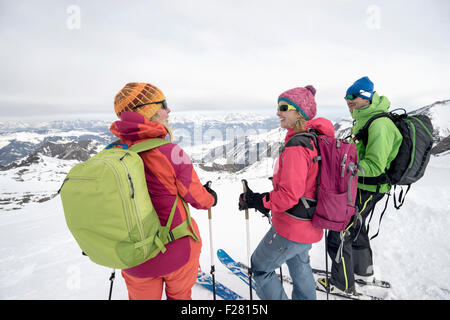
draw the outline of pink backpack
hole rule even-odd
[[[295,216],[300,219],[308,220],[311,219],[314,226],[335,231],[343,231],[348,224],[351,218],[355,213],[355,203],[357,191],[358,169],[358,157],[356,148],[354,144],[341,139],[323,135],[312,132],[296,134],[287,142],[285,146],[301,145],[305,146],[310,143],[310,137],[314,142],[319,155],[313,161],[319,161],[319,173],[317,177],[317,201],[311,199],[301,198],[298,205],[285,213]]]

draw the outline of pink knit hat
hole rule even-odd
[[[280,95],[277,102],[284,101],[291,105],[295,107],[297,111],[304,116],[306,120],[312,120],[316,115],[316,103],[314,98],[316,91],[312,84],[305,87],[299,87],[288,90],[284,92]]]

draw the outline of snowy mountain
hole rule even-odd
[[[47,122],[28,122],[20,121],[0,122],[0,166],[4,166],[29,155],[46,143],[65,144],[70,142],[93,141],[105,146],[116,139],[109,130],[112,121],[88,120],[60,120]],[[278,119],[272,115],[246,114],[218,114],[205,116],[193,115],[173,115],[170,119],[175,138],[174,143],[178,143],[183,147],[204,144],[213,138],[218,139],[222,142],[229,140],[238,135],[254,134],[260,130],[268,130],[278,126]]]
[[[58,144],[66,144],[70,142],[89,141],[94,141],[105,146],[109,141],[113,140],[113,136],[108,130],[106,125],[99,127],[92,127],[92,123],[87,121],[86,128],[60,127],[49,129],[43,129],[30,127],[7,129],[14,124],[8,123],[5,129],[0,130],[0,165],[4,166],[30,155],[44,145],[49,143]],[[54,123],[58,126],[58,121]]]
[[[286,131],[280,128],[276,128],[269,131],[264,130],[260,133],[254,134],[246,134],[236,135],[233,140],[228,139],[226,143],[216,146],[205,144],[201,150],[200,154],[196,153],[197,149],[188,150],[196,162],[200,162],[203,169],[208,170],[221,170],[235,172],[244,169],[265,157],[276,158],[279,150],[283,143]],[[449,140],[450,130],[450,100],[438,102],[414,111],[409,114],[413,115],[422,114],[429,116],[433,124],[434,130],[435,146],[431,154],[438,154],[450,150]],[[349,136],[351,128],[353,124],[352,120],[345,119],[338,122],[334,123],[335,133],[338,138],[345,138]]]
[[[442,140],[450,135],[450,128],[449,124],[450,118],[450,100],[445,100],[443,101],[439,101],[432,104],[416,110],[409,113],[413,115],[420,114],[427,115],[432,120],[434,130],[433,134],[437,142]]]
[[[75,162],[84,161],[102,149],[108,144],[117,139],[109,130],[111,121],[90,120],[61,120],[46,122],[27,122],[21,121],[0,123],[0,180],[4,182],[0,197],[0,210],[18,210],[31,201],[42,201],[51,199],[55,196],[57,189],[41,191],[32,196],[36,191],[31,188],[30,183],[13,189],[8,181],[29,183],[34,180],[40,181],[47,180],[60,183],[72,166]],[[194,163],[202,163],[207,170],[211,164],[205,164],[207,156],[216,145],[226,145],[228,141],[268,130],[277,126],[279,121],[272,115],[246,114],[216,114],[207,116],[191,115],[177,115],[171,116],[171,125],[175,138],[174,142],[178,143],[191,153]],[[241,170],[243,166],[236,161],[237,167],[232,163],[228,166],[221,165],[213,170],[221,170],[225,167],[227,171]],[[50,170],[41,170],[50,162],[56,165],[55,171],[49,174]],[[236,159],[242,158],[236,150]]]
[[[116,139],[109,131],[110,122],[97,120],[62,120],[60,121],[29,123],[23,121],[15,122],[1,122],[0,133],[0,177],[10,181],[29,182],[31,177],[41,180],[51,179],[55,182],[61,182],[74,163],[66,160],[84,161]],[[200,169],[210,172],[225,172],[234,173],[242,170],[249,171],[252,167],[269,166],[278,156],[286,131],[278,127],[278,119],[272,115],[242,114],[187,115],[171,115],[171,124],[175,138],[174,142],[181,145]],[[428,115],[433,120],[436,144],[432,151],[433,154],[444,154],[450,149],[449,140],[444,136],[450,132],[450,100],[435,103],[412,112],[413,114],[422,113]],[[45,191],[38,197],[29,197],[30,191],[28,186],[21,191],[5,190],[0,199],[0,209],[4,210],[21,209],[31,198],[41,201],[54,197],[57,190]],[[349,136],[352,120],[344,119],[334,124],[337,137],[343,138]],[[41,169],[50,160],[58,163],[58,169],[51,175]]]
[[[38,125],[21,122],[0,124],[0,243],[0,299],[105,299],[109,288],[109,270],[94,264],[80,254],[80,250],[66,226],[60,199],[56,193],[70,168],[100,150],[115,138],[107,131],[111,123],[99,121],[62,121]],[[414,113],[424,113],[432,117],[436,142],[434,153],[424,177],[411,188],[404,206],[397,212],[390,203],[383,219],[380,235],[372,242],[378,278],[390,281],[394,287],[390,290],[363,289],[388,299],[450,299],[450,274],[447,270],[450,262],[450,246],[447,227],[450,223],[450,151],[450,102],[445,100],[417,110]],[[255,192],[269,191],[272,185],[267,178],[271,176],[279,147],[284,140],[285,130],[277,128],[278,121],[274,116],[238,114],[234,115],[192,116],[171,117],[175,135],[184,136],[185,150],[192,158],[201,181],[213,181],[213,188],[219,195],[218,205],[213,208],[214,249],[224,248],[238,260],[246,261],[244,216],[237,210],[237,199],[242,189],[241,181],[244,177]],[[200,262],[203,270],[209,270],[209,256],[208,221],[204,211],[192,209],[192,213],[200,228],[203,240],[203,248]],[[216,278],[244,296],[248,295],[247,286],[216,262]],[[266,220],[261,218],[259,213],[251,213],[251,248],[255,248],[269,227]],[[324,268],[324,241],[314,245],[310,253],[312,267]],[[123,280],[116,272],[113,299],[128,299]],[[351,120],[343,120],[334,124],[339,137],[345,136],[351,125]],[[196,286],[193,291],[193,299],[211,299],[211,292]],[[372,221],[377,222],[382,208],[377,208]],[[373,234],[378,226],[373,222]],[[325,299],[324,295],[318,294],[318,299]],[[285,286],[288,293],[292,288]]]

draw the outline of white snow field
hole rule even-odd
[[[386,299],[399,300],[413,299],[428,300],[435,299],[450,300],[450,243],[449,239],[450,217],[450,154],[432,157],[424,177],[412,187],[401,210],[395,210],[391,199],[383,219],[379,236],[372,241],[376,276],[391,283],[392,289],[370,288],[365,287],[360,291],[378,295]],[[0,299],[45,299],[102,300],[108,298],[110,269],[96,265],[84,256],[66,226],[60,198],[58,196],[49,201],[41,203],[30,202],[21,209],[0,212]],[[243,212],[238,211],[237,199],[242,189],[241,179],[247,179],[252,190],[256,192],[271,191],[271,184],[267,177],[272,176],[273,159],[266,158],[238,174],[203,171],[196,166],[201,182],[212,181],[212,187],[218,194],[218,204],[213,209],[213,244],[215,250],[222,248],[238,261],[247,262],[245,218]],[[192,215],[199,225],[203,242],[201,258],[201,268],[208,273],[210,269],[209,230],[206,211],[192,209]],[[239,279],[230,273],[215,257],[216,279],[245,297],[249,297],[248,287]],[[250,214],[250,242],[252,252],[269,227],[268,220],[252,210]],[[325,268],[324,240],[314,245],[310,253],[312,267]],[[26,182],[27,190],[49,190],[56,193],[60,185],[55,182],[40,181],[32,178]],[[112,299],[128,299],[127,290],[120,272],[116,272]],[[2,194],[9,188],[18,192],[23,182],[16,181],[8,175],[1,175],[0,180]],[[193,289],[192,299],[212,300],[212,292],[196,284]],[[384,206],[383,200],[378,205],[371,224],[371,235],[377,231],[379,214]],[[45,172],[59,171],[58,164],[49,160],[45,168]],[[321,300],[326,299],[325,294],[318,293],[317,298]],[[291,288],[285,284],[285,288],[289,297]],[[287,266],[282,272],[288,273]]]

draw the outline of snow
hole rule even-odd
[[[428,115],[432,121],[434,130],[434,134],[442,138],[447,137],[450,133],[450,100],[445,100],[443,101],[439,101],[432,104],[419,109],[415,110],[412,114],[424,113]]]
[[[68,138],[73,137],[85,135],[92,135],[92,131],[82,130],[72,130],[63,132],[54,130],[48,130],[50,131],[44,134],[43,133],[25,132],[16,132],[9,134],[2,135],[0,139],[0,149],[8,144],[12,141],[16,141],[32,143],[37,144],[43,142],[47,138],[57,135],[63,138],[60,142],[65,142],[64,139]],[[67,140],[67,142],[70,141],[72,140]]]
[[[430,116],[432,120],[433,124],[436,128],[439,135],[445,137],[449,135],[450,133],[450,129],[449,131],[450,125],[450,101],[445,102],[447,103],[442,103],[435,106],[434,105],[433,111]]]
[[[171,123],[175,123],[179,122],[184,123],[189,122],[193,122],[198,125],[203,124],[207,122],[228,123],[235,123],[240,125],[251,124],[273,118],[276,115],[272,114],[265,114],[246,112],[235,113],[221,112],[211,112],[213,113],[197,114],[193,115],[189,113],[182,114],[182,113],[171,115]]]
[[[366,292],[380,295],[387,299],[441,299],[450,300],[450,245],[448,234],[450,222],[450,188],[448,182],[450,178],[450,154],[432,158],[425,176],[412,187],[401,210],[395,210],[391,201],[383,219],[379,236],[372,241],[375,269],[378,278],[391,282],[392,289],[369,288]],[[0,212],[0,299],[108,299],[110,269],[96,265],[83,255],[66,226],[59,196],[49,201],[41,203],[29,203],[19,210]],[[245,215],[237,209],[237,200],[242,188],[241,179],[246,178],[253,191],[262,192],[271,190],[271,183],[268,179],[272,174],[274,159],[268,158],[254,164],[241,173],[235,174],[202,171],[195,167],[202,182],[213,181],[212,188],[217,192],[219,200],[217,206],[212,208],[213,244],[215,250],[223,247],[235,260],[247,262]],[[55,193],[60,186],[61,174],[55,178],[46,180],[41,177],[60,170],[60,160],[47,158],[41,174],[27,178],[27,187],[32,191],[45,190]],[[192,216],[198,223],[203,241],[200,263],[203,270],[208,273],[210,268],[209,231],[207,212],[192,208]],[[216,279],[243,296],[248,298],[248,287],[239,279],[230,273],[215,257]],[[252,252],[269,228],[267,220],[251,209],[250,216],[250,243]],[[312,267],[324,268],[324,241],[314,244],[310,254]],[[117,270],[112,299],[127,299],[127,290],[123,279]],[[193,299],[212,299],[212,293],[200,286],[195,285],[192,294]],[[3,175],[1,193],[6,192],[8,185],[19,192],[20,182],[7,180],[12,176]],[[383,202],[377,208],[371,223],[371,235],[377,231],[379,215],[383,207]],[[318,299],[326,299],[325,295],[318,292]],[[285,284],[286,292],[290,295],[291,288]],[[284,267],[283,271],[286,275],[289,271]]]

